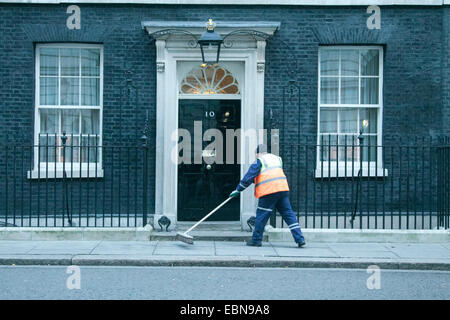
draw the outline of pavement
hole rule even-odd
[[[2,240],[0,244],[0,265],[57,265],[102,266],[197,266],[220,267],[283,267],[306,268],[366,268],[370,265],[376,265],[383,269],[424,270],[450,270],[450,243],[320,243],[308,242],[305,248],[299,248],[292,242],[264,242],[262,247],[247,247],[244,242],[212,241],[195,241],[194,246],[174,241],[25,241]]]

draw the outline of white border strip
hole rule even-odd
[[[450,5],[450,0],[375,0],[371,1],[363,0],[62,0],[64,1],[56,0],[0,0],[0,3],[38,4],[67,4],[71,3],[102,4],[155,4],[178,5],[249,5],[293,5],[334,6],[361,6],[378,5],[382,6],[399,5],[435,6]]]

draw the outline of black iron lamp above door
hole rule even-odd
[[[209,65],[213,65],[219,63],[220,50],[223,40],[219,34],[214,31],[216,25],[211,18],[206,24],[206,31],[203,33],[198,41],[198,43],[200,46],[202,58],[202,67]],[[207,61],[205,55],[206,50],[211,51],[209,52],[216,51],[218,52],[213,52],[215,57],[216,57],[214,61]]]
[[[203,32],[199,38],[190,31],[177,28],[164,29],[151,33],[150,36],[155,40],[161,38],[165,40],[172,35],[185,35],[193,38],[188,43],[189,47],[194,48],[200,45],[202,60],[201,68],[210,65],[216,65],[219,61],[222,43],[227,48],[231,46],[232,42],[228,40],[228,45],[226,44],[228,39],[234,36],[245,35],[250,36],[256,40],[267,40],[270,36],[269,34],[260,31],[248,29],[237,29],[223,36],[215,32],[216,23],[214,23],[211,17],[206,24],[206,31]],[[208,59],[209,57],[213,57],[212,59]]]

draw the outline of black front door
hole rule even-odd
[[[227,155],[226,140],[226,130],[231,129],[235,130],[240,128],[240,100],[189,100],[181,99],[179,103],[179,127],[189,131],[191,138],[191,163],[182,163],[178,165],[178,221],[192,221],[199,220],[228,197],[229,193],[235,189],[240,177],[240,166],[237,160],[238,140],[234,138],[233,156]],[[240,205],[238,199],[233,199],[207,220],[220,221],[238,221],[240,217]],[[223,163],[220,163],[220,150],[211,151],[205,149],[209,144],[215,141],[215,137],[203,139],[204,133],[209,129],[216,129],[222,133],[223,141],[222,155]],[[201,137],[194,137],[194,122],[198,129],[201,124]],[[201,148],[195,148],[195,139],[201,139]],[[197,151],[197,158],[195,159],[195,151]],[[234,157],[233,161],[229,160]]]

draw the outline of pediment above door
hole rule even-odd
[[[281,26],[281,22],[265,21],[246,22],[230,21],[215,21],[216,25],[215,31],[221,35],[224,39],[223,48],[242,48],[247,47],[256,48],[256,41],[265,41],[272,36]],[[153,39],[166,41],[166,47],[183,47],[194,48],[198,46],[196,41],[205,30],[206,25],[206,21],[143,21],[141,25]]]

